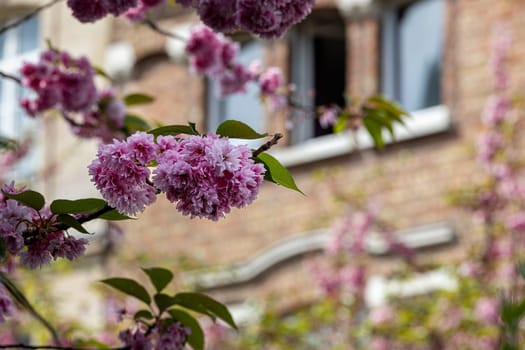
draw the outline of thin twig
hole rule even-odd
[[[165,36],[178,40],[179,40],[186,43],[187,39],[177,34],[164,29],[158,26],[155,22],[148,18],[147,18],[143,20],[143,23],[148,26],[154,31]]]
[[[104,214],[114,209],[114,208],[108,205],[106,205],[106,206],[99,210],[93,213],[76,219],[80,224],[93,220],[98,218]],[[65,230],[71,228],[71,226],[64,224],[53,225],[58,230]]]
[[[14,344],[0,345],[0,349],[36,349],[34,350],[41,349],[46,349],[67,350],[101,350],[97,348],[79,348],[62,346],[46,345],[28,345],[20,343],[21,344]],[[112,348],[108,348],[104,350],[126,350],[131,348],[128,346],[122,346],[124,347]]]
[[[1,35],[5,32],[17,26],[30,19],[36,15],[41,11],[54,5],[63,0],[53,0],[48,3],[34,9],[33,10],[17,20],[10,23],[1,28],[0,29],[0,35]]]
[[[0,271],[0,282],[5,288],[21,306],[25,309],[48,330],[52,337],[55,342],[59,344],[60,342],[57,332],[50,322],[41,315],[40,315],[15,284],[10,280],[6,274]]]
[[[19,78],[13,75],[0,71],[0,77],[11,80],[19,84],[20,85],[22,84],[22,80]]]
[[[262,145],[256,150],[253,152],[253,156],[254,158],[258,156],[260,154],[268,150],[273,146],[277,144],[279,140],[283,137],[283,135],[279,133],[276,133],[271,140],[267,142]]]

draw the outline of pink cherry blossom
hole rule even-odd
[[[202,22],[217,32],[230,32],[237,28],[237,0],[198,0],[197,12]]]
[[[254,77],[248,69],[244,65],[240,64],[234,64],[231,69],[225,70],[223,75],[219,78],[219,92],[221,96],[242,92],[246,92],[247,85]]]
[[[249,148],[243,145],[234,146],[225,138],[221,138],[211,133],[204,137],[198,136],[190,136],[180,141],[179,147],[168,149],[157,158],[158,166],[154,171],[153,183],[157,188],[166,193],[167,199],[173,202],[177,202],[177,209],[185,215],[193,217],[205,217],[212,220],[217,220],[230,211],[231,207],[241,208],[249,204],[256,198],[265,171],[263,165],[254,163]],[[166,137],[162,142],[167,143]]]
[[[97,102],[97,91],[93,80],[95,73],[90,63],[84,56],[77,59],[73,58],[64,52],[58,52],[53,50],[49,50],[42,53],[39,62],[35,64],[31,63],[24,63],[20,71],[22,76],[22,84],[35,92],[37,96],[33,99],[25,98],[21,100],[21,104],[28,114],[34,116],[51,108],[57,108],[64,112],[87,112],[91,110]]]
[[[128,330],[120,332],[119,339],[131,350],[152,350],[153,346],[151,341],[141,329],[137,327],[136,329],[132,330]]]
[[[291,0],[287,1],[277,0],[238,0],[238,16],[239,26],[244,29],[259,35],[265,38],[274,38],[282,36],[288,28],[304,19],[312,10],[315,0]]]
[[[261,94],[266,95],[272,95],[277,93],[277,90],[283,86],[284,82],[281,69],[277,67],[270,67],[261,74],[259,78],[259,83],[261,87]]]
[[[184,326],[178,322],[176,322],[168,327],[163,334],[161,334],[157,342],[156,346],[156,350],[182,350],[184,347],[188,337],[191,333],[191,329]]]
[[[5,289],[1,285],[0,287],[0,323],[4,323],[6,318],[7,317],[11,316],[13,313],[13,302]]]
[[[477,302],[475,308],[475,315],[480,321],[488,323],[496,323],[499,318],[499,302],[496,298],[481,297]]]
[[[96,158],[88,168],[91,179],[109,204],[123,214],[134,215],[144,210],[146,206],[152,204],[156,199],[155,188],[148,183],[150,171],[146,166],[148,162],[154,159],[156,150],[152,135],[140,132],[134,134],[125,141],[116,140],[111,144],[100,146]]]

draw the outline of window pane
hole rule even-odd
[[[2,106],[4,106],[3,93],[4,85],[2,80],[0,80],[0,135],[4,135],[4,131],[2,126],[5,124],[5,115]]]
[[[227,119],[234,119],[242,121],[250,125],[256,130],[260,132],[264,131],[264,112],[263,107],[258,97],[259,88],[254,84],[249,84],[246,94],[235,94],[225,99],[224,104],[223,116]],[[248,65],[255,60],[260,59],[263,55],[263,48],[260,42],[253,41],[243,46],[237,58],[238,62]]]
[[[255,84],[251,83],[247,84],[247,93],[238,93],[222,98],[218,97],[218,88],[217,81],[210,81],[211,87],[208,92],[209,110],[208,129],[213,132],[219,124],[228,119],[232,119],[241,121],[249,125],[258,132],[264,132],[265,128],[264,117],[264,110],[258,95],[259,89]],[[236,62],[248,65],[255,60],[260,59],[263,55],[263,47],[260,41],[252,41],[243,46],[236,58]]]
[[[38,48],[39,42],[39,24],[38,17],[35,16],[21,25],[18,30],[18,53],[24,53]]]
[[[5,33],[2,35],[0,35],[0,59],[1,61],[4,57],[4,53],[5,39]],[[4,25],[2,24],[4,23],[0,22],[0,26]]]
[[[440,104],[441,96],[440,90],[441,62],[443,39],[443,16],[444,8],[442,0],[421,0],[406,8],[400,13],[399,24],[399,70],[400,90],[399,99],[404,108],[411,111]]]

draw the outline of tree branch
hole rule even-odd
[[[41,6],[37,7],[32,11],[15,21],[8,24],[1,28],[0,29],[0,35],[1,35],[5,32],[17,26],[30,19],[36,15],[43,10],[50,7],[63,0],[51,0],[50,2]]]
[[[81,224],[98,218],[104,214],[114,209],[114,208],[108,205],[105,206],[105,207],[91,214],[78,218],[77,217],[77,221]],[[70,228],[71,228],[71,226],[64,224],[53,225],[58,230],[66,230]]]
[[[11,80],[19,84],[20,85],[22,85],[22,83],[21,79],[13,75],[0,71],[0,77]]]
[[[32,305],[25,296],[13,282],[8,278],[6,274],[0,271],[0,282],[16,301],[25,309],[48,330],[52,337],[55,342],[59,344],[60,343],[57,331],[55,329],[50,322],[37,312]]]
[[[46,345],[29,345],[21,343],[19,344],[12,344],[0,345],[0,349],[36,349],[34,350],[41,349],[45,349],[66,350],[101,350],[97,348],[79,348],[62,346]],[[104,350],[127,350],[131,348],[128,346],[122,346],[124,347],[112,348],[108,348]]]
[[[267,142],[262,145],[256,150],[253,152],[253,156],[254,158],[258,156],[260,154],[268,150],[273,146],[277,144],[279,140],[283,137],[283,135],[279,133],[276,133],[271,140]]]
[[[143,23],[149,27],[154,31],[165,36],[184,42],[188,41],[183,37],[177,34],[164,29],[158,26],[155,22],[148,18],[147,18],[143,20]]]

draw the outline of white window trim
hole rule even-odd
[[[421,273],[417,273],[408,278],[402,280],[393,278],[389,279],[383,276],[377,275],[372,275],[368,280],[365,290],[364,297],[366,306],[370,308],[376,308],[387,304],[390,297],[408,298],[414,296],[427,294],[436,291],[456,291],[458,287],[458,281],[452,270],[445,268],[441,268]],[[228,304],[227,305],[237,325],[244,326],[257,323],[261,318],[264,311],[264,304],[251,301]]]
[[[0,81],[3,84],[0,108],[0,115],[3,116],[0,127],[0,135],[19,140],[27,134],[35,133],[38,128],[40,121],[26,116],[22,119],[17,118],[17,109],[19,101],[18,91],[19,87],[17,83],[8,80]],[[17,55],[18,44],[17,33],[19,26],[5,33],[4,52],[5,58],[0,59],[0,70],[9,74],[18,75],[18,71],[24,62],[37,62],[41,49],[40,47]],[[34,142],[28,155],[25,156],[13,171],[11,176],[18,179],[31,179],[35,174],[40,165],[42,157],[41,155],[42,149],[39,142]],[[39,21],[39,28],[37,34],[39,43],[41,40],[41,22]]]
[[[406,279],[390,279],[378,275],[374,275],[369,278],[365,291],[365,301],[367,305],[372,308],[387,304],[390,297],[408,298],[408,297],[427,294],[434,291],[444,290],[445,291],[455,291],[458,287],[458,281],[453,272],[449,269],[444,268],[441,268],[421,273],[417,273]]]
[[[280,161],[283,165],[288,167],[305,164],[348,154],[356,150],[364,150],[374,148],[373,140],[366,130],[359,130],[356,135],[357,146],[352,135],[348,132],[314,138],[300,144],[278,149],[274,149],[270,153]],[[395,125],[394,129],[395,141],[387,131],[383,135],[386,144],[418,138],[444,132],[450,130],[452,126],[449,110],[444,104],[432,107],[410,113],[411,117],[405,118],[405,125]]]
[[[298,235],[284,240],[247,261],[218,269],[214,271],[201,270],[184,273],[182,277],[184,283],[206,289],[218,288],[236,284],[249,282],[273,267],[291,258],[310,252],[322,250],[326,245],[331,236],[331,229],[321,229]],[[451,225],[445,222],[441,222],[423,226],[401,231],[396,233],[401,242],[414,249],[419,249],[453,242],[455,238],[454,230]],[[370,254],[377,255],[387,254],[389,252],[387,243],[381,236],[372,234],[367,238],[366,245],[367,250]]]

